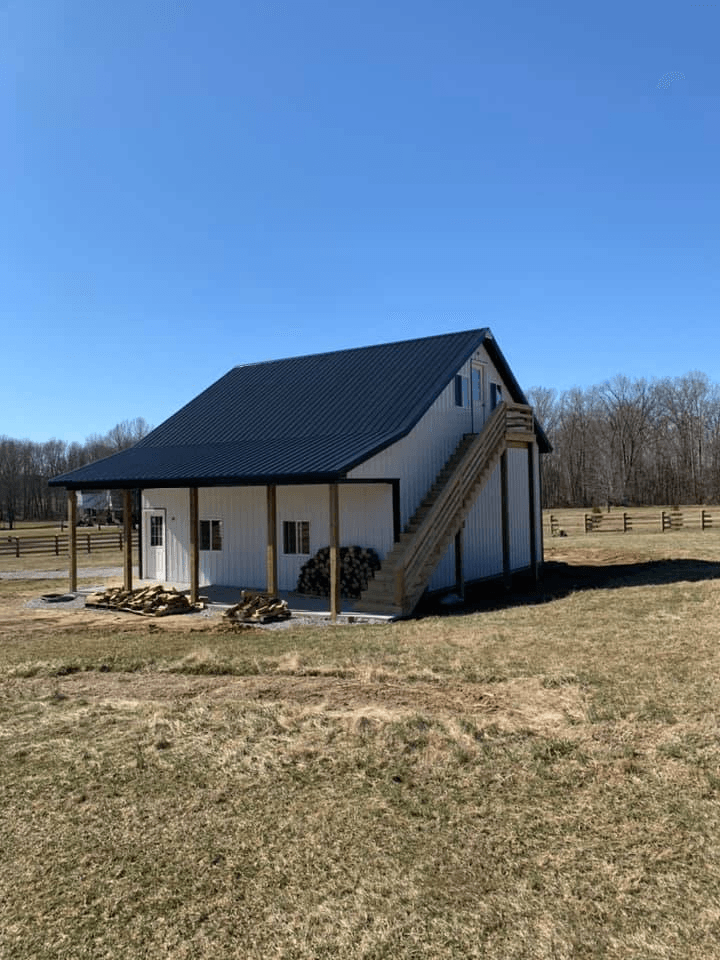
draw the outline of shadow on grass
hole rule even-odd
[[[524,605],[535,605],[551,602],[581,590],[616,589],[627,587],[663,585],[679,582],[697,582],[720,579],[720,562],[691,559],[665,559],[635,563],[602,565],[584,565],[553,561],[545,562],[543,575],[537,586],[524,575],[514,576],[511,590],[506,590],[500,579],[466,587],[465,603],[447,606],[438,597],[426,597],[417,609],[416,616],[440,615],[454,615]]]

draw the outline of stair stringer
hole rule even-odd
[[[409,616],[421,598],[435,569],[464,522],[475,500],[492,475],[507,447],[507,431],[509,427],[516,429],[517,416],[519,412],[525,425],[527,416],[533,417],[529,408],[501,403],[493,412],[481,433],[468,442],[468,434],[462,439],[397,542],[384,559],[382,568],[370,583],[356,606],[357,610],[380,612],[397,616]],[[510,410],[515,416],[511,425],[507,420]]]

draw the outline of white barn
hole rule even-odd
[[[143,577],[187,585],[195,596],[201,586],[212,584],[276,591],[293,591],[303,562],[329,544],[333,565],[331,612],[339,611],[338,547],[356,545],[375,549],[383,566],[354,608],[394,616],[409,616],[425,591],[462,590],[464,584],[528,571],[536,577],[542,558],[539,454],[550,448],[517,382],[488,328],[413,340],[236,367],[130,449],[52,480],[68,488],[72,509],[73,491],[94,488],[141,490]]]

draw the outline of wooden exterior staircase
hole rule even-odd
[[[535,439],[532,407],[502,402],[492,413],[480,434],[465,434],[452,455],[437,476],[432,486],[395,544],[385,557],[381,568],[355,606],[355,610],[398,616],[409,616],[417,605],[435,569],[460,529],[475,499],[499,462],[510,441],[529,443]]]

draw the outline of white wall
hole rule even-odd
[[[216,584],[263,590],[266,585],[266,555],[267,533],[266,487],[235,487],[200,488],[198,495],[199,520],[223,520],[223,549],[219,551],[200,551],[200,585]],[[393,543],[392,487],[388,484],[351,484],[340,486],[339,504],[341,545],[356,545],[375,548],[382,559]],[[306,520],[310,522],[310,554],[329,544],[329,487],[322,484],[281,487],[277,488],[278,552],[278,581],[281,590],[294,590],[301,565],[309,558],[301,555],[283,556],[282,520]],[[166,581],[190,584],[189,543],[189,491],[185,489],[143,490],[143,508],[164,508],[166,512]]]
[[[464,577],[467,582],[503,575],[501,483],[500,465],[498,465],[477,497],[467,516],[465,524],[463,561]],[[508,452],[508,502],[511,572],[529,568],[531,561],[530,544],[529,483],[527,450],[511,448]],[[428,583],[431,591],[452,588],[455,584],[455,555],[453,541]],[[535,471],[536,504],[539,504],[539,482],[538,457],[536,452]],[[536,519],[537,550],[541,550],[541,516]]]
[[[463,435],[483,426],[474,421],[472,406],[460,407],[455,405],[454,377],[424,416],[407,436],[349,472],[349,479],[394,478],[400,479],[400,502],[401,526],[405,526],[432,485],[437,475],[455,450]],[[503,382],[483,347],[457,372],[471,383],[472,361],[483,362],[486,370],[485,385],[486,395],[489,395],[489,382]],[[509,395],[506,387],[505,396]]]

